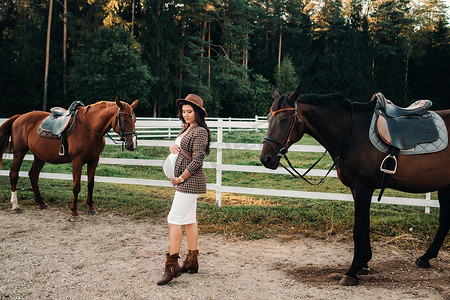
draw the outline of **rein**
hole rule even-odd
[[[349,128],[347,134],[345,138],[338,156],[337,156],[332,165],[324,176],[317,182],[313,183],[306,178],[305,177],[317,164],[323,157],[327,154],[328,150],[325,151],[320,158],[307,169],[304,174],[300,174],[293,166],[287,156],[288,149],[287,148],[292,133],[297,121],[301,124],[300,118],[298,114],[298,105],[296,100],[294,108],[286,108],[275,111],[270,110],[273,117],[279,112],[293,110],[292,120],[290,124],[288,136],[282,142],[269,136],[264,137],[264,142],[267,142],[272,148],[276,152],[277,152],[275,148],[269,141],[273,142],[277,144],[281,145],[281,147],[277,154],[278,158],[279,157],[283,156],[292,170],[289,169],[280,162],[278,163],[295,178],[302,179],[311,185],[318,185],[324,182],[325,179],[329,174],[339,160],[344,151],[352,130],[354,117],[353,103],[347,99],[350,103],[351,111],[351,119]]]

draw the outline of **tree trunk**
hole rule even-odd
[[[404,97],[403,101],[406,105],[407,95],[408,80],[409,64],[409,51],[408,49],[406,60],[405,70],[404,83]]]
[[[244,68],[244,79],[247,75],[248,67],[248,50],[247,45],[245,42],[243,45],[243,61],[242,61]],[[244,27],[245,31],[245,41],[247,42],[249,41],[249,37],[248,30],[247,26]]]
[[[278,56],[278,73],[280,73],[281,62],[281,58],[282,42],[282,25],[280,25],[279,43]]]
[[[135,0],[133,0],[132,3],[132,14],[131,29],[131,35],[134,36],[134,30],[135,14]]]
[[[269,34],[268,30],[266,30],[265,35],[265,54],[264,56],[266,60],[268,58],[269,40]]]
[[[51,24],[52,18],[53,0],[50,0],[49,5],[48,25],[47,32],[46,54],[45,68],[44,81],[44,89],[43,106],[43,110],[46,111],[47,109],[47,98],[48,80],[49,60],[50,44],[50,40]]]
[[[66,61],[67,63],[66,56],[66,52],[67,32],[67,13],[68,15],[67,6],[67,0],[64,0],[64,8],[63,27],[63,91],[64,103],[66,102],[67,94],[66,74],[66,70],[67,66]]]
[[[202,41],[200,55],[200,84],[204,83],[203,82],[203,71],[204,53],[204,48],[206,38],[206,34],[207,22],[205,19],[202,23],[202,38],[201,36]],[[206,13],[207,15],[207,12]]]
[[[211,86],[211,34],[210,21],[208,24],[208,88],[212,87]]]
[[[182,21],[182,34],[181,32],[182,42],[180,48],[180,57],[179,76],[179,86],[178,93],[177,97],[182,99],[181,90],[183,79],[183,75],[184,49],[184,38],[185,34],[186,18],[184,13],[183,12]]]

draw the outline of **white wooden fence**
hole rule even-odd
[[[211,143],[211,148],[217,148],[216,162],[205,162],[203,168],[216,169],[216,182],[207,184],[207,189],[216,191],[216,204],[221,207],[222,193],[228,193],[260,195],[297,198],[353,201],[351,194],[333,193],[255,188],[222,185],[222,172],[226,171],[239,172],[264,173],[289,174],[285,169],[269,170],[262,166],[237,165],[223,164],[222,154],[224,149],[237,150],[254,150],[261,151],[263,144],[223,143],[223,132],[230,130],[267,130],[267,122],[259,117],[252,119],[238,119],[208,118],[207,123],[211,130],[217,132],[217,142]],[[145,146],[168,147],[173,143],[173,140],[160,139],[165,136],[172,138],[179,132],[181,124],[178,119],[160,118],[137,118],[136,129],[138,133],[138,146]],[[172,186],[169,180],[158,180],[133,178],[107,177],[95,176],[96,182],[127,184],[168,187]],[[439,207],[438,200],[431,200],[429,192],[424,199],[391,197],[383,196],[381,203],[388,204],[419,206],[425,207],[425,213],[429,212],[431,207]],[[162,167],[164,160],[138,159],[104,158],[100,158],[100,164],[151,166]],[[304,145],[294,145],[290,148],[290,152],[323,152],[324,148],[320,146]],[[72,174],[41,173],[40,178],[72,180]],[[324,176],[328,170],[312,170],[308,175],[315,176]],[[0,170],[0,176],[9,176],[9,170]],[[12,159],[12,154],[4,154],[4,159]],[[334,170],[328,175],[332,177],[338,177]],[[33,160],[32,155],[27,155],[24,160]],[[19,176],[24,177],[28,176],[26,172],[20,172]],[[112,140],[106,139],[108,145],[113,145]],[[372,202],[377,202],[377,198],[373,195]],[[87,181],[87,177],[82,175],[82,180]],[[1,124],[7,119],[0,119]],[[301,173],[306,169],[299,169]]]

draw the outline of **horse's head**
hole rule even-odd
[[[279,92],[274,88],[272,91],[272,95],[275,101],[273,103],[268,116],[268,130],[267,135],[264,140],[263,148],[260,157],[261,162],[266,168],[275,169],[278,167],[281,156],[286,153],[289,147],[296,142],[300,140],[303,135],[304,131],[300,117],[300,112],[297,105],[297,100],[300,94],[300,86],[292,93],[287,93],[280,96]]]
[[[113,126],[113,130],[121,136],[121,140],[125,142],[125,148],[130,151],[134,151],[137,147],[137,138],[135,130],[135,126],[136,118],[134,111],[138,103],[138,100],[135,100],[130,106],[128,103],[120,101],[117,97],[115,100],[115,102],[118,107],[118,109]]]

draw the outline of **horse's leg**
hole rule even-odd
[[[21,210],[18,204],[17,190],[17,185],[19,178],[19,173],[21,165],[22,165],[23,159],[27,151],[23,151],[15,151],[13,155],[13,160],[10,171],[11,196],[11,200],[10,201],[12,205],[12,210],[17,213],[21,211]]]
[[[40,209],[44,209],[48,208],[48,205],[44,202],[39,190],[38,182],[39,178],[39,175],[45,163],[45,162],[34,156],[34,160],[31,168],[28,174],[32,186],[33,194],[34,192],[35,201],[39,204],[40,208]]]
[[[354,206],[355,208],[353,236],[354,244],[354,258],[351,266],[339,283],[346,286],[358,284],[358,278],[357,276],[358,272],[364,269],[368,269],[368,262],[372,259],[372,254],[369,231],[370,227],[370,212],[371,198],[374,190],[361,183],[356,183],[352,189],[352,193],[354,200]]]
[[[434,238],[431,244],[424,255],[418,258],[415,262],[419,267],[426,268],[430,267],[429,260],[437,257],[439,251],[449,231],[450,227],[450,185],[438,190],[438,197],[440,205],[439,220],[439,226]]]
[[[73,185],[73,198],[72,203],[70,209],[71,207],[72,214],[69,220],[72,221],[79,221],[79,215],[77,205],[78,194],[79,194],[81,186],[81,176],[83,163],[81,161],[77,160],[73,160],[72,163]]]
[[[99,156],[97,159],[87,164],[88,187],[88,191],[87,198],[86,202],[88,206],[88,214],[93,215],[95,215],[97,212],[93,204],[93,197],[94,179],[96,168],[98,164],[99,158]]]

